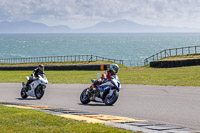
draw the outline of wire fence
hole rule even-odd
[[[91,55],[71,55],[69,56],[54,56],[38,57],[20,58],[10,58],[0,59],[0,63],[5,64],[17,64],[24,63],[22,64],[29,63],[46,63],[50,62],[54,63],[63,62],[85,62],[102,61],[110,61],[119,64],[129,67],[143,66],[143,62],[142,61],[130,60],[121,60],[109,58],[99,56]]]
[[[195,54],[200,53],[200,46],[191,46],[189,47],[183,47],[179,48],[167,49],[161,51],[145,59],[144,60],[144,65],[146,65],[150,63],[152,61],[158,60],[164,58],[171,56],[183,55],[190,54]]]
[[[124,60],[120,60],[109,58],[102,57],[93,55],[72,55],[70,56],[54,56],[38,57],[21,58],[12,58],[0,59],[0,63],[12,64],[27,63],[35,63],[52,62],[80,62],[85,61],[89,62],[96,61],[111,61],[115,63],[121,64],[122,65],[124,64]]]

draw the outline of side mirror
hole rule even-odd
[[[101,74],[99,73],[97,73],[97,79],[99,80],[101,78]]]

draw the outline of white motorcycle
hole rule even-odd
[[[24,99],[28,97],[28,96],[35,97],[38,99],[41,99],[43,97],[45,90],[46,86],[48,83],[48,81],[45,75],[43,74],[38,76],[40,77],[39,78],[34,80],[29,84],[28,90],[27,92],[26,84],[24,82],[22,83],[21,96]],[[27,80],[29,80],[29,77],[26,77]]]

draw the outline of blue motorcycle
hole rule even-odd
[[[84,89],[80,96],[80,100],[82,104],[88,104],[90,101],[97,102],[105,103],[107,105],[113,105],[117,100],[119,96],[119,92],[121,87],[121,85],[119,81],[119,79],[117,75],[115,75],[110,78],[112,79],[105,82],[106,83],[99,84],[94,88],[89,87],[86,89]],[[91,80],[93,84],[95,81],[95,80]]]

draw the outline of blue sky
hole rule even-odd
[[[35,22],[40,22],[49,25],[67,25],[73,28],[81,28],[90,26],[103,21],[109,22],[121,19],[126,19],[138,23],[142,24],[155,25],[170,26],[187,27],[200,28],[200,0],[0,0],[0,21],[14,21],[29,20]]]

